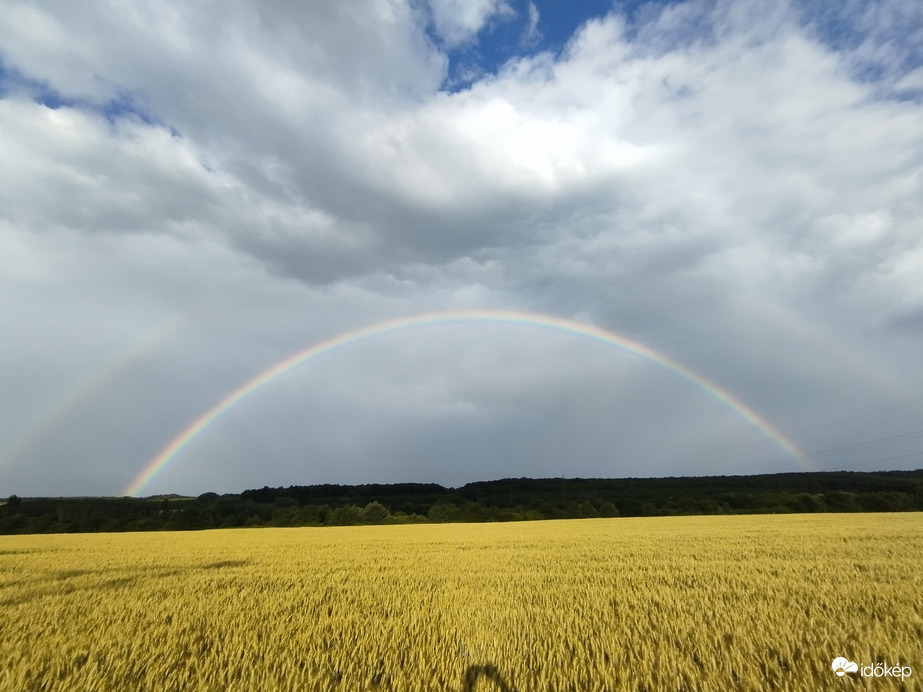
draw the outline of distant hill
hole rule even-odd
[[[825,472],[738,476],[602,479],[560,478],[515,478],[475,482],[453,489],[430,483],[342,485],[329,484],[252,489],[236,494],[205,493],[195,498],[172,494],[138,498],[19,498],[13,495],[0,508],[0,534],[203,529],[246,526],[325,526],[334,525],[504,521],[631,516],[832,512],[923,511],[923,470],[877,472]]]

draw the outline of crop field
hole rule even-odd
[[[923,513],[608,519],[513,523],[228,530],[180,533],[0,536],[0,690],[25,690],[505,690],[756,690],[923,689]],[[835,675],[830,663],[840,655],[860,665],[907,666],[911,676]]]

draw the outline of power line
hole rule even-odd
[[[818,451],[805,454],[803,458],[812,460],[826,457],[841,453],[867,449],[880,445],[890,444],[923,437],[923,429],[921,429],[838,447],[823,449]],[[792,456],[784,458],[778,458],[768,461],[722,469],[719,473],[727,473],[737,471],[768,468],[799,461],[801,460]],[[908,454],[858,462],[841,468],[851,468],[858,466],[919,456],[923,456],[923,451]]]

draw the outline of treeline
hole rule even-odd
[[[0,508],[1,534],[181,530],[240,527],[295,526],[510,521],[631,516],[830,512],[923,511],[923,470],[882,472],[835,472],[737,476],[640,479],[509,479],[471,483],[456,489],[433,484],[316,485],[253,489],[237,494],[204,493],[198,497],[160,496],[144,498],[20,498],[12,495]]]

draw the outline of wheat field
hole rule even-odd
[[[516,523],[223,530],[183,533],[0,536],[0,690],[427,690],[601,690],[720,690],[923,689],[923,514],[879,514],[633,518]],[[910,677],[835,676],[830,662],[839,655],[861,663],[911,666]]]

